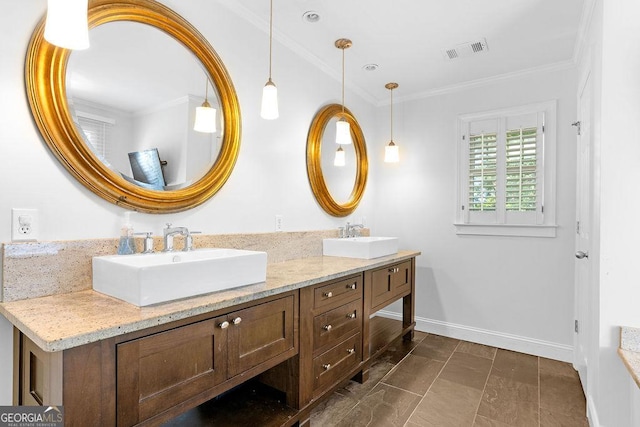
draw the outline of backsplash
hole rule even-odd
[[[116,254],[119,239],[95,239],[89,240],[17,243],[7,243],[2,245],[2,301],[7,302],[50,295],[80,291],[92,288],[92,257]],[[205,235],[193,234],[194,248],[226,248],[262,251],[267,252],[269,264],[283,262],[288,260],[322,255],[322,239],[326,238],[337,237],[337,229],[314,231],[241,234]],[[154,246],[156,251],[162,250],[162,236],[154,236]],[[176,236],[174,247],[178,250],[183,247],[182,237]],[[136,238],[137,252],[142,251],[143,238]],[[368,236],[370,231],[364,228],[361,235]]]

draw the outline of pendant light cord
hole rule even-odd
[[[273,0],[270,0],[270,18],[269,23],[270,21],[269,30],[269,82],[271,82],[272,74],[272,44],[273,22]]]
[[[391,94],[391,101],[390,112],[391,110],[390,117],[390,126],[391,142],[393,142],[393,89],[390,90]]]
[[[205,101],[208,101],[208,78],[206,79],[205,94]]]
[[[342,113],[344,113],[345,107],[345,49],[344,47],[340,50],[342,50]]]

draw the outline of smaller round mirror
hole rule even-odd
[[[365,139],[359,124],[351,112],[340,104],[331,104],[322,108],[315,116],[310,127],[307,142],[307,171],[310,184],[315,197],[322,208],[328,213],[334,216],[341,217],[348,215],[356,209],[363,195],[367,180],[368,164]],[[349,123],[352,143],[339,145],[335,143],[336,133],[336,121],[343,119]]]

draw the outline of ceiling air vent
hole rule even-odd
[[[442,50],[443,55],[445,59],[450,60],[467,57],[476,54],[488,51],[488,47],[485,37],[477,40],[470,42],[460,44],[455,46],[455,47]]]

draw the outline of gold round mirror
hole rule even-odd
[[[334,216],[341,217],[347,216],[356,209],[362,198],[366,184],[368,171],[368,163],[365,138],[359,123],[349,110],[338,104],[331,104],[322,108],[315,116],[310,127],[307,140],[307,171],[309,180],[314,196],[322,208],[328,213]],[[345,166],[335,166],[329,161],[339,147],[331,137],[325,137],[328,123],[334,123],[338,119],[344,119],[349,123],[353,148],[349,147],[343,148],[345,155]],[[351,189],[350,193],[344,190],[345,186]],[[336,171],[328,168],[342,168]],[[353,152],[353,157],[348,155]]]
[[[126,208],[151,213],[177,212],[195,207],[212,197],[224,184],[231,174],[239,152],[240,136],[240,109],[234,87],[222,61],[207,41],[190,23],[167,7],[152,0],[89,0],[88,16],[92,47],[87,51],[72,51],[51,45],[44,38],[44,18],[37,26],[30,41],[25,67],[27,95],[35,121],[46,143],[66,169],[85,186],[105,200]],[[138,120],[131,138],[136,144],[122,144],[128,138],[116,137],[122,147],[113,147],[112,159],[97,150],[91,135],[91,125],[96,117],[108,123],[99,110],[104,107],[88,96],[92,90],[115,96],[128,91],[126,77],[139,76],[131,85],[156,96],[153,107],[139,107],[146,112],[155,110],[155,116]],[[209,103],[218,110],[216,133],[202,134],[193,131],[194,108],[203,103],[207,90]],[[165,82],[164,86],[173,89],[171,102],[165,102],[156,88],[144,88],[155,76],[176,74],[180,69],[179,79],[192,86],[180,87],[181,94],[176,93],[177,84]],[[136,168],[148,161],[159,166],[163,184],[151,186],[136,177]],[[166,123],[176,123],[177,133],[191,135],[188,140],[171,145]],[[175,51],[175,58],[150,56],[156,43],[167,43],[157,50],[167,54]],[[167,111],[175,111],[177,98],[181,99],[179,115],[167,117]],[[107,70],[102,74],[113,77],[112,86],[100,76],[99,67]],[[145,97],[139,92],[129,100],[140,104]],[[124,36],[130,29],[140,31],[134,39]],[[147,64],[146,72],[140,72],[140,56]],[[132,116],[142,115],[123,107],[117,107]],[[130,66],[129,70],[108,67],[122,66],[121,61]],[[162,110],[163,117],[157,113],[160,105],[167,107]],[[105,99],[104,104],[115,105],[115,101]],[[168,158],[171,169],[163,170]],[[133,50],[125,50],[127,44],[134,46]],[[117,116],[120,124],[128,121]],[[139,129],[148,130],[143,135]]]

